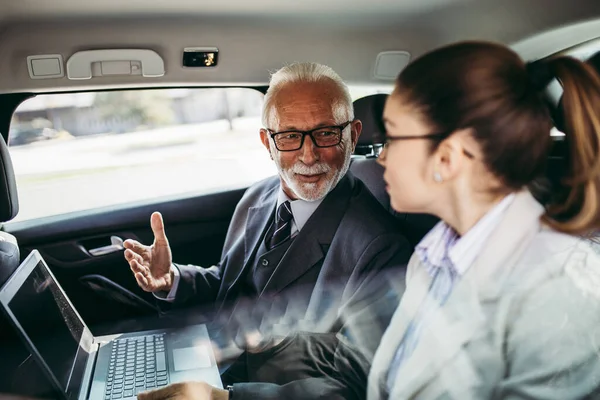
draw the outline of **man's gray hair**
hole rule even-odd
[[[294,63],[286,66],[278,70],[271,76],[269,88],[265,96],[262,117],[263,126],[267,128],[274,129],[278,122],[277,115],[274,105],[274,100],[277,94],[282,87],[287,84],[300,82],[307,83],[332,81],[339,89],[339,97],[332,106],[333,116],[337,123],[341,124],[354,118],[353,102],[347,86],[336,72],[328,66],[316,63],[304,62],[306,63]]]

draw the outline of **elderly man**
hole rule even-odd
[[[361,287],[366,277],[387,266],[405,264],[411,251],[405,238],[399,234],[389,215],[361,182],[348,173],[351,157],[362,128],[361,122],[354,119],[352,100],[346,85],[330,67],[314,63],[299,63],[284,67],[273,75],[264,102],[262,128],[259,136],[279,170],[279,176],[267,179],[250,187],[239,203],[233,216],[219,264],[208,268],[172,264],[172,258],[161,215],[155,212],[150,219],[155,241],[150,247],[127,239],[125,255],[140,287],[175,305],[214,304],[219,307],[242,298],[256,298],[292,290],[302,293],[294,297],[294,308],[297,313],[320,307],[315,298],[321,295],[330,281],[343,288],[339,296],[327,297],[328,308],[338,310],[358,299]]]
[[[257,313],[254,301],[272,304],[283,313],[274,316],[272,306],[265,317],[259,315],[244,328],[251,330],[258,324],[263,334],[265,325],[281,327],[270,332],[289,337],[297,329],[322,332],[337,331],[344,321],[333,321],[330,315],[347,316],[350,310],[362,307],[373,292],[371,282],[384,268],[406,264],[411,252],[408,242],[397,230],[393,220],[363,184],[348,172],[352,154],[363,125],[354,117],[352,100],[345,84],[331,68],[314,63],[301,63],[284,67],[273,75],[264,101],[263,122],[259,137],[279,170],[279,176],[262,181],[249,188],[236,208],[226,239],[220,264],[207,268],[173,264],[161,216],[157,212],[150,217],[155,240],[151,247],[127,240],[125,256],[141,288],[174,305],[213,304],[219,309],[230,311],[229,303],[237,304],[237,312],[220,312],[230,319],[233,314],[249,318]],[[315,387],[320,393],[336,392],[340,384],[325,377],[318,384],[305,380],[279,390],[280,386],[234,385],[237,399],[257,394],[273,398],[290,397],[290,392],[298,392],[307,397],[313,397]],[[328,360],[337,359],[338,343],[333,336],[302,338],[294,342],[296,348],[306,350],[309,355],[326,348]],[[304,370],[305,366],[284,364],[276,367]],[[250,307],[239,306],[247,298],[255,299]],[[305,361],[289,353],[299,365]],[[268,301],[276,295],[277,301]]]

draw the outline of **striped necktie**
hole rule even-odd
[[[270,240],[267,242],[269,250],[273,249],[275,247],[290,238],[291,234],[291,229],[293,214],[292,216],[291,206],[289,201],[286,201],[280,205],[277,210],[277,214],[273,232],[270,236]]]

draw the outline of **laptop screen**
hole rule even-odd
[[[7,305],[11,311],[58,381],[64,391],[66,391],[76,358],[84,326],[51,275],[50,275],[40,260]]]

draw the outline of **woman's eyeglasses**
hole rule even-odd
[[[449,135],[445,133],[431,133],[433,134],[422,135],[400,136],[392,136],[386,135],[383,143],[378,146],[375,146],[375,152],[378,157],[383,151],[389,147],[390,143],[395,141],[418,140],[442,140],[448,137]],[[469,158],[473,159],[474,155],[467,151],[463,149],[463,153]]]

